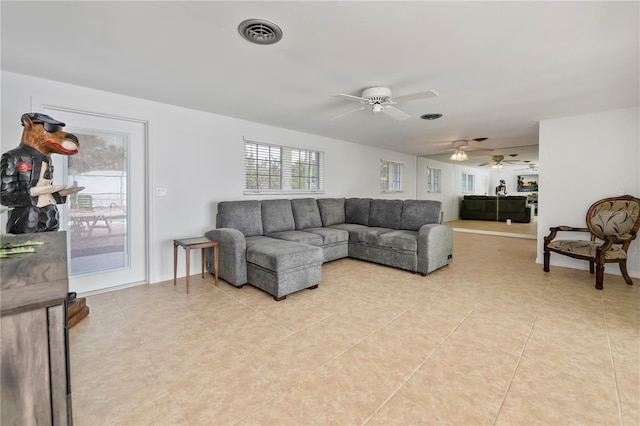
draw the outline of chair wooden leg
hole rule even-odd
[[[544,266],[543,268],[544,272],[549,272],[550,254],[550,252],[546,248],[545,246],[544,255]]]
[[[626,260],[619,263],[621,272],[625,281],[628,285],[633,285],[633,282],[631,278],[628,273],[626,264]]]
[[[604,254],[598,249],[596,254],[595,269],[596,279],[596,283],[595,288],[599,290],[603,290],[603,283],[605,264],[605,258]],[[591,266],[595,262],[590,262]]]
[[[604,266],[605,265],[596,265],[596,274],[595,272],[596,278],[596,283],[595,288],[602,291],[603,287]]]
[[[589,270],[591,274],[594,274],[595,271],[594,270],[595,262],[591,261],[589,261]]]

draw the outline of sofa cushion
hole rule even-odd
[[[409,230],[397,230],[385,233],[378,236],[378,245],[384,247],[388,247],[393,249],[411,251],[417,251],[418,232]]]
[[[441,202],[433,200],[405,200],[403,204],[400,229],[414,231],[418,231],[421,226],[425,224],[433,224],[440,223]]]
[[[380,235],[394,231],[393,229],[377,227],[365,227],[367,228],[356,229],[349,231],[350,242],[372,245],[378,245],[378,238]]]
[[[247,261],[254,264],[271,271],[278,272],[282,272],[322,264],[324,257],[323,250],[319,247],[271,238],[263,236],[257,236],[246,239],[247,248],[246,255]]]
[[[486,199],[481,200],[477,199],[469,199],[465,198],[462,203],[465,209],[468,211],[486,212],[487,208],[487,204],[488,204]],[[495,205],[495,201],[494,201],[489,205]]]
[[[400,229],[402,208],[403,204],[402,200],[395,200],[375,199],[370,201],[370,209],[368,225],[370,226],[394,229]]]
[[[317,228],[308,228],[303,231],[306,232],[316,234],[322,238],[322,245],[327,245],[343,243],[348,243],[349,235],[348,231],[339,229],[324,227],[319,227]]]
[[[225,201],[218,203],[218,212],[216,222],[218,228],[231,228],[239,230],[245,237],[249,237],[263,234],[261,206],[261,202],[256,200],[250,200],[246,201]]]
[[[323,242],[323,238],[319,235],[309,232],[295,230],[291,231],[283,231],[267,234],[266,236],[283,240],[290,241],[317,246],[322,246]]]
[[[324,199],[317,199],[318,206],[322,222],[322,226],[329,226],[344,223],[345,221],[345,198],[326,198]]]
[[[368,226],[369,224],[369,218],[371,198],[350,198],[345,200],[345,222],[347,223],[358,224]]]
[[[303,199],[291,199],[291,206],[295,223],[295,229],[302,229],[322,226],[322,222],[316,200],[312,198],[307,198]]]
[[[364,225],[347,223],[343,223],[341,224],[332,225],[328,228],[343,230],[346,231],[350,234],[352,230],[359,230],[368,228]]]
[[[291,201],[286,199],[278,199],[274,200],[264,200],[261,202],[262,208],[262,224],[263,232],[265,235],[277,232],[284,231],[295,230],[295,223],[291,206]]]

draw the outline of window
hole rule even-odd
[[[389,192],[402,192],[402,184],[403,164],[384,160],[380,160],[380,190],[382,193]]]
[[[245,140],[245,194],[266,193],[298,193],[323,192],[323,153],[321,152],[268,144]]]
[[[474,193],[475,191],[475,175],[467,174],[463,172],[462,175],[462,193]]]
[[[432,193],[441,193],[441,170],[427,167],[427,192]]]

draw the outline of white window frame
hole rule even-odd
[[[403,185],[404,163],[402,163],[381,159],[380,160],[380,193],[400,193],[404,192]]]
[[[470,194],[475,193],[475,175],[462,172],[462,193],[465,194]]]
[[[427,193],[441,193],[442,190],[441,185],[441,177],[442,173],[441,169],[437,169],[433,168],[427,166]]]
[[[324,193],[324,153],[320,151],[279,145],[252,140],[244,138],[244,195],[263,194],[305,194],[309,193],[318,194]],[[260,168],[251,165],[257,158],[257,162],[265,162],[271,166],[265,168],[263,163],[262,170],[267,173],[260,173]],[[250,183],[249,176],[255,176],[254,183]],[[256,174],[250,173],[250,169],[254,169]],[[295,173],[304,173],[301,176]],[[262,187],[257,183],[261,181]]]

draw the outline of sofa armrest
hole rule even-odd
[[[219,242],[219,277],[231,284],[238,286],[243,285],[247,283],[246,248],[246,242],[244,234],[238,230],[231,228],[221,228],[211,230],[205,233],[205,237]],[[213,253],[213,249],[207,249],[206,258],[207,271],[213,272],[213,263],[212,259]]]
[[[428,224],[422,226],[418,232],[417,263],[417,272],[425,274],[447,265],[451,261],[453,254],[453,230],[449,226],[438,224]]]

